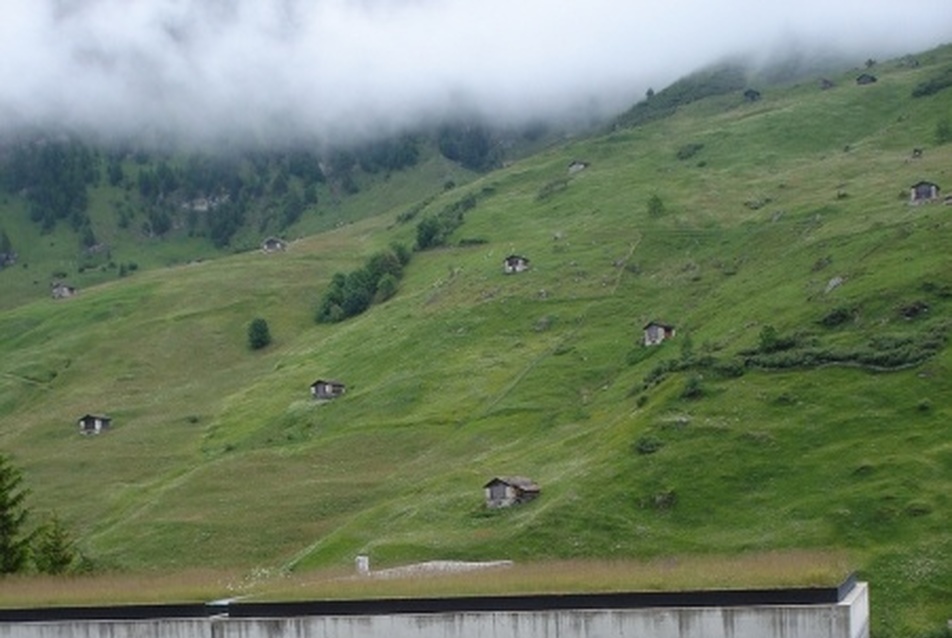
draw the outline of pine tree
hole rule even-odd
[[[53,574],[62,574],[68,572],[75,564],[77,557],[73,541],[67,529],[58,518],[54,515],[48,523],[38,531],[33,544],[33,554],[35,566],[40,573]]]
[[[22,532],[28,516],[28,511],[25,506],[27,491],[21,487],[22,475],[6,456],[0,453],[0,574],[14,573],[24,569],[29,553],[30,537]]]
[[[271,337],[269,327],[265,319],[260,318],[256,318],[249,324],[248,333],[248,339],[249,345],[254,351],[265,347],[271,343]]]

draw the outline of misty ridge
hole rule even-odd
[[[527,0],[515,4],[502,0],[176,0],[41,0],[28,3],[6,3],[0,28],[4,65],[0,71],[0,134],[57,129],[107,142],[134,140],[145,145],[340,145],[393,136],[425,125],[460,117],[497,126],[525,126],[541,120],[572,128],[602,121],[627,109],[651,88],[660,89],[686,74],[723,59],[742,59],[755,68],[781,62],[804,71],[835,61],[859,65],[863,60],[920,50],[945,42],[952,33],[952,15],[945,0],[880,1],[832,3],[810,0],[775,7],[751,0],[681,0],[666,4],[605,0],[574,4]]]

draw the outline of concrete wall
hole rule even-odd
[[[461,612],[446,613],[337,616],[304,616],[289,618],[230,618],[224,615],[206,618],[123,621],[80,621],[0,623],[0,638],[623,638],[869,638],[868,589],[866,583],[857,583],[839,603],[804,605],[576,610]]]

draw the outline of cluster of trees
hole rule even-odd
[[[308,208],[317,206],[319,185],[329,183],[335,193],[356,194],[367,175],[404,170],[419,163],[424,143],[434,141],[445,157],[475,171],[485,171],[500,164],[500,151],[492,128],[480,123],[458,122],[445,125],[431,133],[411,133],[340,148],[300,148],[275,151],[251,151],[229,154],[194,153],[187,156],[153,153],[127,146],[100,151],[76,138],[60,137],[17,142],[0,161],[0,183],[10,193],[26,197],[32,219],[48,232],[65,219],[78,234],[82,247],[94,247],[98,242],[88,215],[89,189],[104,180],[110,187],[124,191],[123,201],[115,204],[120,229],[136,228],[147,235],[161,237],[180,227],[193,236],[205,236],[218,248],[230,246],[238,232],[252,223],[278,233],[298,221]],[[439,245],[453,229],[453,212],[427,221],[421,230],[422,246]]]
[[[184,215],[184,224],[190,235],[206,236],[219,248],[229,245],[238,231],[247,224],[252,208],[278,208],[281,213],[277,219],[282,229],[297,221],[308,204],[317,204],[316,185],[325,179],[315,155],[302,151],[285,153],[250,153],[240,157],[233,157],[194,154],[173,163],[170,158],[162,158],[153,166],[148,164],[150,158],[141,152],[136,160],[144,165],[138,169],[136,185],[142,207],[147,211],[143,230],[151,235],[164,235],[174,227],[176,218]],[[292,177],[297,177],[301,190],[292,183]],[[204,205],[195,204],[200,199],[204,199]]]
[[[416,164],[420,155],[420,137],[405,135],[348,149],[318,150],[255,151],[229,155],[197,153],[186,156],[156,155],[127,148],[114,148],[103,155],[76,139],[28,141],[16,144],[0,164],[0,180],[8,193],[23,194],[29,202],[31,218],[49,232],[60,219],[68,221],[87,247],[96,244],[87,213],[89,187],[99,183],[101,167],[110,186],[126,190],[128,204],[120,213],[121,227],[129,227],[132,216],[143,210],[142,231],[151,236],[163,236],[177,226],[187,227],[189,234],[208,236],[217,247],[229,246],[236,232],[246,224],[253,210],[276,222],[281,230],[297,221],[307,208],[318,203],[317,186],[329,180],[322,167],[327,166],[341,193],[358,192],[357,170],[373,173],[406,169]],[[203,197],[210,205],[197,207],[186,205]]]
[[[372,255],[363,267],[346,274],[336,272],[319,305],[315,318],[318,323],[334,323],[362,313],[374,303],[380,303],[390,298],[396,293],[398,281],[402,276],[404,266],[410,262],[411,252],[403,244],[393,243],[389,249]]]
[[[499,148],[494,142],[492,132],[485,125],[468,123],[446,124],[439,129],[437,136],[438,147],[442,155],[451,160],[459,163],[470,170],[479,171],[486,171],[498,166],[501,160]]]
[[[374,174],[382,171],[386,172],[402,170],[416,165],[420,156],[419,137],[407,134],[363,145],[355,149],[355,155],[360,168],[368,173]]]
[[[477,196],[471,193],[447,206],[436,214],[424,217],[417,225],[417,235],[416,246],[417,250],[425,250],[444,245],[451,234],[463,224],[465,213],[475,207],[477,203]]]
[[[56,516],[52,516],[48,521],[32,530],[27,529],[31,513],[26,503],[28,493],[22,484],[22,474],[5,455],[0,454],[0,575],[32,571],[51,574],[64,574],[88,568],[88,560],[77,551],[68,531]]]
[[[51,231],[59,220],[67,220],[75,231],[79,231],[90,224],[87,214],[88,198],[87,187],[99,182],[98,155],[80,142],[43,140],[15,146],[2,167],[2,181],[8,192],[25,194],[29,207],[31,220],[40,224],[45,233]]]
[[[939,73],[916,85],[910,94],[915,98],[933,95],[951,86],[952,86],[952,67],[947,67]]]
[[[196,153],[176,162],[164,157],[154,166],[144,165],[139,169],[135,185],[148,214],[144,229],[150,234],[163,235],[172,228],[183,204],[205,197],[211,204],[202,210],[186,205],[185,226],[191,235],[206,235],[218,248],[229,245],[237,232],[248,223],[255,211],[260,212],[264,223],[273,220],[280,231],[297,222],[307,209],[318,204],[318,186],[331,181],[339,193],[352,194],[359,192],[357,172],[375,173],[402,170],[417,164],[420,154],[420,141],[417,136],[405,135],[354,147],[320,151],[301,148],[272,152],[251,152],[226,157]],[[116,171],[110,159],[110,182],[114,176],[122,184],[121,164]],[[142,164],[147,164],[150,158],[142,152],[135,157]]]

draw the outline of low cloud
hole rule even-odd
[[[758,0],[673,0],[667,4],[637,0],[590,0],[582,4],[541,0],[93,0],[38,0],[5,4],[0,22],[0,128],[63,125],[98,135],[198,141],[292,139],[339,140],[390,132],[463,109],[503,122],[518,122],[577,114],[606,115],[637,101],[649,86],[658,88],[699,67],[731,54],[776,55],[781,48],[852,56],[858,66],[864,59],[914,52],[946,42],[952,32],[952,16],[946,0],[840,2],[801,0],[779,8]]]

